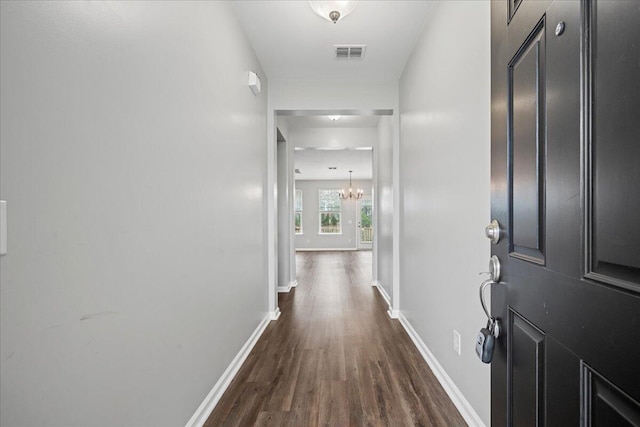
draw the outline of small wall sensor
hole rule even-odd
[[[251,90],[256,97],[260,92],[261,90],[261,83],[259,78],[256,73],[250,71],[249,73],[248,80],[248,84]]]

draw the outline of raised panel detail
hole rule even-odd
[[[513,256],[544,264],[543,245],[544,191],[545,113],[545,54],[544,19],[538,25],[509,64],[509,112],[510,192],[510,212],[511,216],[510,249]]]
[[[607,427],[611,426],[622,427],[627,427],[640,426],[640,404],[625,393],[609,381],[594,371],[587,365],[583,363],[582,368],[583,388],[582,411],[582,417],[585,427]]]
[[[507,0],[508,2],[509,16],[509,20],[511,20],[512,19],[523,0]]]
[[[544,394],[545,348],[544,344],[545,338],[544,334],[517,313],[510,311],[509,346],[508,366],[511,400],[510,405],[511,425],[518,426],[539,426],[543,424],[544,416]]]
[[[587,187],[587,272],[589,277],[626,288],[640,290],[640,158],[640,121],[637,116],[640,109],[640,47],[637,42],[640,38],[640,8],[637,1],[591,1],[585,9],[586,24],[598,30],[586,34],[588,82],[585,110],[588,115],[585,121],[587,125]]]

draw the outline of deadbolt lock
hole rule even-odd
[[[499,242],[500,238],[500,226],[497,220],[493,220],[490,224],[486,226],[485,230],[485,234],[487,238],[489,238],[492,243],[496,244]]]

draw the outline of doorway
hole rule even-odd
[[[388,235],[375,240],[373,235],[380,236],[379,227],[390,233],[397,228],[397,219],[392,215],[393,209],[382,209],[385,214],[381,219],[374,207],[379,205],[388,208],[397,203],[392,188],[396,185],[394,175],[398,171],[392,153],[397,142],[394,123],[393,110],[369,110],[365,112],[354,110],[274,110],[274,128],[281,132],[287,142],[287,152],[293,162],[287,167],[290,186],[284,191],[274,192],[274,203],[278,204],[276,194],[288,198],[289,212],[274,212],[276,229],[279,216],[284,215],[290,218],[290,226],[287,230],[290,238],[290,285],[271,287],[276,292],[289,292],[296,283],[296,252],[320,250],[356,251],[360,249],[370,250],[372,259],[371,284],[379,289],[387,288],[386,298],[391,306],[391,291],[395,283],[395,268],[385,262],[385,285],[379,282],[378,253],[382,251],[396,266],[396,252],[393,248],[394,240]],[[352,171],[354,194],[360,189],[371,201],[364,203],[365,217],[371,216],[371,227],[365,219],[364,232],[359,232],[362,221],[361,207],[356,199],[341,200],[340,209],[332,203],[323,207],[331,212],[320,212],[320,190],[348,190]],[[328,178],[315,177],[318,167],[332,173],[323,188],[305,188],[311,181]],[[313,160],[302,166],[297,164],[297,157],[306,155],[324,159],[325,155],[333,155],[336,159],[329,162]],[[336,227],[329,232],[321,227],[323,214],[336,218]],[[269,259],[270,279],[276,273],[279,254],[273,254],[275,259]],[[366,169],[362,163],[346,165],[346,161],[367,154]],[[274,184],[281,178],[275,160],[271,170]],[[386,154],[382,157],[376,154],[378,150]],[[275,240],[275,236],[269,231],[268,236]],[[277,298],[272,301],[277,308]],[[277,148],[273,153],[276,159]]]
[[[359,200],[357,204],[357,246],[358,250],[371,250],[373,246],[373,201],[371,196],[366,196]]]

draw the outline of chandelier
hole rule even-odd
[[[347,194],[344,189],[340,190],[339,195],[342,200],[351,199],[357,200],[362,198],[363,196],[363,191],[362,189],[358,189],[354,195],[354,193],[352,189],[352,170],[349,171],[350,177],[350,182],[348,192]]]

